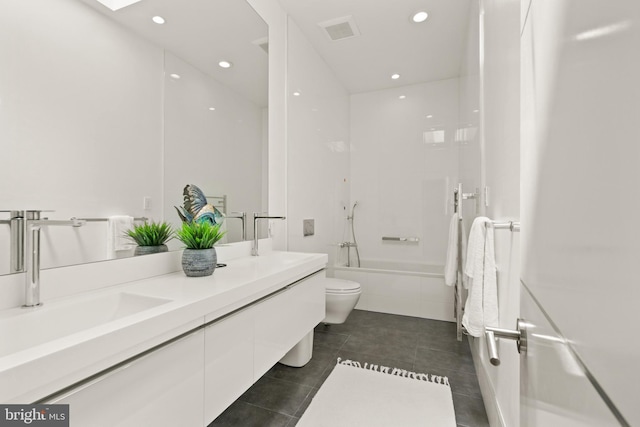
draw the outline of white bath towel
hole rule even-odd
[[[455,285],[455,289],[453,305],[453,314],[456,319],[461,322],[462,311],[462,292],[463,286],[466,287],[466,283],[465,276],[463,271],[465,264],[467,246],[466,243],[466,232],[464,222],[457,213],[454,213],[450,227],[450,243],[453,244],[449,246],[447,256],[447,263],[445,266],[445,283],[450,286]]]
[[[494,326],[498,324],[497,281],[494,244],[494,230],[490,219],[483,217],[479,217],[474,220],[470,233],[464,273],[467,277],[469,293],[465,306],[462,322],[469,334],[475,337],[480,337],[484,335],[484,326]]]
[[[134,249],[136,245],[130,240],[126,238],[126,231],[133,228],[134,222],[134,218],[130,216],[113,216],[108,218],[107,254],[109,258],[116,258],[117,256],[116,252]]]
[[[446,259],[444,272],[445,276],[445,284],[453,287],[458,279],[458,272],[461,272],[464,267],[464,261],[466,257],[466,232],[463,221],[460,218],[458,213],[454,213],[450,222],[448,244]]]
[[[457,279],[458,263],[459,239],[459,222],[460,222],[458,213],[454,213],[451,218],[449,228],[447,252],[444,271],[445,283],[447,286],[451,286],[455,285]]]

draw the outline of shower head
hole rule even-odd
[[[358,205],[358,201],[355,201],[355,202],[353,206],[351,211],[351,215],[347,218],[349,219],[353,219],[354,213],[354,211],[357,205]]]

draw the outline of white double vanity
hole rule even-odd
[[[325,317],[325,297],[324,280],[327,255],[271,251],[257,257],[243,256],[224,260],[226,267],[217,269],[211,277],[189,278],[178,272],[104,287],[44,301],[44,306],[34,309],[13,308],[0,311],[0,403],[69,403],[72,426],[129,426],[158,425],[205,426],[221,413],[315,327]]]

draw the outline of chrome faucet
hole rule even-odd
[[[246,241],[246,219],[247,215],[246,212],[234,212],[230,213],[236,215],[227,215],[226,218],[240,219],[242,223],[242,241]]]
[[[35,210],[33,211],[24,211],[24,219],[23,223],[25,228],[24,237],[24,261],[25,283],[25,301],[24,308],[36,307],[42,305],[40,298],[40,233],[42,226],[68,226],[79,227],[84,225],[86,221],[76,219],[66,220],[49,220],[46,218],[40,219],[41,211]]]
[[[259,256],[258,247],[258,229],[257,224],[259,219],[279,219],[283,220],[287,218],[284,216],[261,216],[261,213],[253,213],[254,231],[254,243],[252,252],[252,256]]]

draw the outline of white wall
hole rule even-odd
[[[287,81],[287,15],[277,1],[269,0],[247,0],[267,23],[269,27],[269,102],[268,133],[269,137],[268,150],[268,212],[272,215],[280,216],[287,212]],[[287,226],[289,221],[277,221],[271,221],[271,232],[273,240],[274,249],[287,250]]]
[[[459,86],[459,126],[460,132],[459,145],[459,176],[458,180],[463,186],[463,192],[472,193],[480,189],[481,181],[480,108],[480,61],[479,2],[471,1],[465,46],[460,69]],[[468,232],[475,216],[483,212],[484,205],[481,199],[463,200],[463,219]]]
[[[478,129],[474,139],[461,147],[461,176],[467,192],[479,187],[481,194],[476,207],[466,201],[465,221],[469,226],[474,216],[483,215],[499,221],[519,221],[520,181],[519,157],[520,153],[519,136],[519,29],[519,0],[482,0],[472,6],[465,58],[461,72],[461,122]],[[477,373],[491,426],[514,426],[519,424],[519,356],[511,342],[499,343],[501,363],[497,368],[489,363],[484,338],[470,338]],[[513,329],[519,313],[519,234],[504,230],[495,230],[495,239],[500,327]],[[484,187],[488,187],[488,200],[484,196]]]
[[[445,260],[448,226],[452,210],[452,192],[458,176],[458,143],[456,139],[458,124],[458,78],[351,95],[351,199],[359,203],[355,213],[355,229],[361,257],[367,259],[406,261],[443,265]],[[419,243],[382,242],[383,237],[419,237]]]
[[[290,250],[308,252],[328,253],[331,266],[337,249],[336,244],[341,240],[345,213],[344,207],[349,203],[348,183],[349,171],[349,95],[333,73],[307,40],[294,21],[288,20],[288,61],[287,136],[288,146],[287,155],[288,189],[287,193],[288,245]],[[316,235],[303,237],[303,219],[314,219]]]

